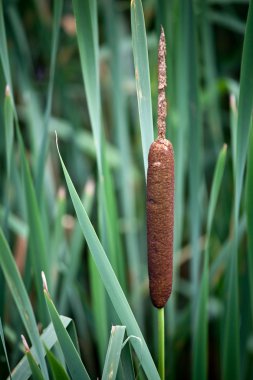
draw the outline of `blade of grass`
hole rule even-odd
[[[100,97],[99,74],[99,51],[97,23],[97,6],[96,2],[89,0],[86,5],[80,0],[73,0],[74,13],[76,18],[77,36],[81,61],[81,66],[86,92],[86,96],[93,134],[96,150],[96,155],[98,167],[99,179],[99,187],[100,207],[102,206],[102,217],[105,222],[101,226],[101,231],[104,237],[107,237],[108,247],[107,253],[110,259],[114,269],[120,278],[123,284],[123,273],[121,273],[118,256],[116,255],[118,247],[116,243],[120,243],[116,229],[117,221],[115,210],[112,203],[113,199],[110,174],[108,170],[108,164],[105,158],[105,141],[104,132],[101,128],[101,110]],[[109,211],[109,205],[113,208]]]
[[[126,327],[124,326],[112,326],[110,339],[108,347],[104,365],[102,377],[102,380],[106,380],[108,379],[113,380],[115,379],[117,375],[120,358]]]
[[[4,73],[6,81],[6,83],[8,83],[10,87],[10,89],[12,89],[12,85],[10,67],[8,52],[5,28],[3,10],[3,1],[1,0],[0,3],[0,56]]]
[[[91,255],[89,255],[88,261],[89,267],[90,281],[91,291],[92,309],[94,318],[95,332],[95,336],[98,348],[100,365],[102,369],[108,340],[108,327],[107,304],[107,300],[104,287],[100,276],[97,268]]]
[[[26,356],[24,356],[12,372],[12,379],[15,380],[28,380],[31,375],[31,373],[29,365]],[[51,322],[50,325],[45,329],[40,337],[41,343],[42,341],[45,347],[45,345],[50,349],[55,345],[57,341],[57,337],[53,326]],[[60,316],[61,320],[65,328],[67,328],[73,323],[71,319],[63,316]],[[38,362],[34,348],[35,347],[31,347],[31,351],[36,361]],[[45,357],[45,350],[43,353]],[[9,377],[8,380],[12,380]]]
[[[73,285],[75,279],[77,275],[78,269],[81,263],[81,256],[84,245],[84,238],[78,221],[76,221],[74,229],[72,235],[69,248],[69,252],[70,266],[63,280],[60,297],[59,304],[59,309],[62,314],[66,311],[67,303],[67,298],[68,288]],[[89,179],[86,184],[82,198],[82,202],[86,210],[88,215],[90,215],[94,203],[95,185],[94,181],[91,179]]]
[[[33,356],[30,350],[24,337],[22,336],[21,335],[24,344],[25,346],[25,355],[28,361],[30,367],[33,380],[45,380],[40,369]]]
[[[78,352],[75,347],[68,333],[63,324],[51,298],[50,297],[47,288],[44,283],[44,292],[45,298],[50,315],[61,349],[62,349],[67,366],[72,377],[77,380],[82,380],[86,379],[89,380],[90,378],[82,362]]]
[[[135,74],[137,97],[138,103],[139,119],[141,131],[142,145],[145,174],[145,177],[147,173],[148,161],[148,154],[150,146],[154,139],[153,124],[150,79],[146,32],[145,29],[145,24],[141,0],[131,0],[131,23],[133,47],[133,51],[135,70]]]
[[[36,191],[39,202],[42,195],[43,182],[44,176],[44,169],[46,161],[46,158],[48,143],[49,127],[50,115],[52,107],[53,87],[54,81],[56,63],[57,47],[59,38],[60,24],[63,5],[63,0],[54,0],[53,17],[53,28],[52,45],[50,66],[49,81],[47,96],[47,101],[45,113],[44,118],[44,122],[43,135],[40,147],[37,165],[36,180]]]
[[[136,240],[135,205],[135,199],[133,177],[133,166],[129,132],[127,123],[126,106],[126,96],[123,90],[123,82],[129,74],[126,72],[129,68],[128,61],[126,62],[126,58],[121,45],[126,37],[120,27],[123,21],[119,12],[117,12],[115,2],[111,0],[109,2],[106,0],[103,3],[106,20],[106,26],[107,36],[111,52],[110,65],[113,85],[111,89],[112,97],[112,108],[114,128],[116,137],[116,143],[121,154],[119,160],[120,164],[116,174],[119,181],[119,192],[122,214],[126,224],[125,233],[125,241],[129,267],[131,271],[130,294],[135,296],[132,300],[133,309],[140,326],[143,326],[142,299],[139,292],[134,292],[135,289],[139,288],[141,279],[140,278],[141,273],[140,266],[140,258],[137,239]]]
[[[10,380],[12,380],[11,372],[8,358],[6,347],[5,343],[4,334],[2,323],[1,317],[0,319],[0,335],[2,343],[3,349],[4,349],[4,353],[8,369],[10,377]]]
[[[51,118],[50,127],[50,132],[54,134],[56,130],[58,136],[61,140],[73,143],[80,151],[84,152],[86,156],[93,159],[96,158],[96,151],[92,134],[88,131],[76,131],[73,136],[73,126],[66,121],[61,119]],[[120,157],[119,152],[113,145],[106,141],[105,153],[105,157],[108,163],[111,168],[119,168]]]
[[[49,350],[45,347],[47,358],[47,359],[49,363],[52,374],[52,376],[53,380],[60,380],[58,379],[65,380],[70,380],[70,379],[66,372],[64,368],[54,354]]]
[[[20,274],[17,269],[12,255],[7,243],[3,235],[2,230],[0,230],[0,263],[7,283],[14,299],[17,307],[19,311],[20,316],[26,329],[28,335],[31,341],[35,348],[39,361],[43,374],[47,380],[48,378],[48,374],[43,352],[43,348],[40,340],[35,318],[30,301],[25,288],[22,280]],[[14,374],[13,377],[14,380]]]
[[[17,128],[17,132],[19,144],[21,155],[21,159],[23,174],[28,218],[30,231],[29,238],[31,246],[31,252],[32,264],[34,272],[34,275],[38,298],[39,312],[39,316],[44,326],[47,325],[48,320],[48,316],[45,302],[41,288],[40,274],[42,270],[46,273],[50,272],[49,271],[48,266],[48,260],[46,248],[45,237],[42,226],[42,222],[33,184],[30,171],[27,160],[25,156],[25,150],[23,141],[18,126]]]
[[[117,313],[122,323],[126,326],[128,335],[134,335],[140,338],[143,344],[141,350],[138,343],[132,342],[137,355],[142,364],[144,370],[149,379],[158,380],[159,376],[150,353],[140,330],[129,305],[116,277],[114,272],[97,236],[77,193],[62,159],[58,148],[59,156],[67,184],[75,210],[82,230],[101,277]]]
[[[16,234],[25,238],[28,236],[28,227],[26,223],[18,217],[15,215],[10,213],[8,217],[8,227]],[[5,212],[4,208],[0,204],[0,221],[2,222]]]
[[[14,124],[13,126],[14,118],[12,104],[9,86],[6,86],[6,91],[4,105],[5,126],[5,135],[6,155],[7,169],[7,173],[8,179],[10,176],[11,164],[11,160],[13,148],[14,132]]]
[[[247,217],[247,228],[248,250],[248,265],[250,288],[251,311],[252,315],[252,323],[253,321],[253,233],[252,235],[253,227],[253,199],[252,195],[253,183],[253,124],[251,128],[250,138],[248,151],[247,168],[246,192],[246,202],[245,209]]]
[[[81,62],[81,66],[86,93],[87,102],[96,149],[99,173],[102,174],[102,158],[101,135],[101,119],[100,97],[99,74],[98,39],[96,24],[97,4],[92,0],[88,0],[85,5],[82,0],[73,0],[73,7],[76,20],[77,36],[78,43]]]
[[[251,0],[249,6],[244,40],[243,47],[241,68],[240,81],[240,88],[238,110],[238,118],[237,135],[236,140],[237,140],[236,163],[236,177],[237,175],[236,184],[237,182],[236,190],[236,213],[238,215],[243,181],[243,176],[246,159],[250,128],[250,122],[252,114],[253,102],[253,78],[252,74],[253,58],[252,54],[253,38],[253,1]]]
[[[199,281],[200,259],[200,252],[199,239],[201,219],[200,210],[201,212],[200,201],[200,189],[202,168],[201,165],[202,160],[201,153],[202,140],[201,125],[201,119],[199,97],[199,76],[198,71],[199,69],[198,58],[197,25],[196,18],[193,7],[193,2],[188,2],[189,20],[189,26],[188,33],[189,41],[188,45],[189,61],[189,115],[189,143],[191,155],[191,159],[189,161],[189,192],[190,196],[189,205],[190,234],[192,258],[191,263],[191,277],[193,289],[192,314],[192,320],[193,324],[196,315],[195,310],[197,303]]]
[[[234,227],[235,241],[229,264],[228,297],[228,301],[226,309],[227,313],[226,312],[224,339],[222,370],[224,380],[228,380],[232,377],[236,380],[240,378],[239,327],[238,270],[238,229],[240,202],[242,190],[244,170],[248,145],[253,103],[253,78],[251,73],[253,62],[252,52],[253,36],[253,1],[250,1],[248,12],[243,48],[240,79],[240,87],[238,111],[238,120],[236,138],[236,151],[235,174],[235,193],[234,216]]]
[[[193,379],[199,380],[203,380],[207,379],[207,370],[208,348],[208,313],[207,315],[208,299],[209,273],[209,258],[211,231],[213,223],[215,211],[220,190],[225,164],[227,150],[227,146],[225,144],[219,155],[216,165],[212,185],[208,210],[207,225],[207,231],[205,243],[204,258],[204,266],[201,280],[196,313],[194,338],[193,347]]]

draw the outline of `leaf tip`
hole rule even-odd
[[[44,272],[42,270],[41,275],[43,284],[43,288],[46,293],[49,294],[47,282],[46,277]]]
[[[66,192],[65,187],[61,186],[60,186],[58,190],[57,197],[60,201],[64,201],[66,198]]]
[[[25,335],[21,335],[22,342],[24,346],[25,350],[26,353],[30,352],[30,349],[25,337],[23,336]]]
[[[85,185],[85,190],[84,188],[85,193],[89,196],[93,196],[95,191],[95,181],[92,179],[88,179],[88,180]]]
[[[7,84],[5,88],[5,95],[6,97],[10,97],[11,92],[9,84]]]
[[[59,153],[58,139],[58,136],[56,131],[55,129],[55,133],[56,145],[58,152]]]
[[[236,114],[237,112],[237,104],[235,95],[231,93],[229,97],[229,102],[230,108],[232,111],[232,112]]]

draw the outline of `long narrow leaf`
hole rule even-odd
[[[59,315],[50,297],[48,292],[45,290],[44,292],[45,298],[50,315],[59,343],[64,355],[67,366],[73,379],[78,380],[86,380],[84,379],[90,380],[90,378],[73,343],[61,320]]]
[[[140,126],[141,130],[142,144],[145,175],[147,174],[148,156],[149,149],[154,139],[153,125],[152,108],[151,97],[150,80],[146,33],[145,28],[145,24],[141,0],[131,0],[131,21],[133,45],[133,50],[135,69],[135,74],[137,95]]]
[[[14,124],[13,126],[14,118],[12,104],[12,103],[10,95],[10,90],[8,86],[7,85],[6,90],[4,105],[5,126],[5,131],[6,151],[7,171],[8,177],[10,177],[11,159],[13,147],[14,131]]]
[[[3,349],[4,349],[4,353],[8,369],[10,376],[10,380],[12,380],[12,377],[10,371],[11,373],[8,357],[5,343],[4,334],[2,323],[1,317],[0,320],[0,335],[2,343]]]
[[[109,343],[105,361],[102,377],[102,380],[106,380],[108,379],[113,380],[115,379],[117,375],[120,358],[122,346],[126,329],[125,326],[113,326],[111,331],[111,335]]]
[[[31,371],[26,357],[25,355],[14,369],[12,373],[12,379],[15,380],[28,380],[31,375]],[[51,322],[50,325],[45,329],[40,337],[41,342],[43,342],[43,345],[50,349],[55,345],[57,341],[57,337],[53,326]],[[63,316],[60,317],[64,327],[67,328],[73,323],[71,319]],[[31,351],[36,361],[38,362],[34,348],[35,347],[31,347],[30,351]],[[45,356],[45,351],[43,352],[44,356]],[[10,379],[8,378],[8,380],[12,380]]]
[[[42,270],[48,275],[48,258],[46,249],[45,236],[43,232],[41,215],[39,209],[35,193],[35,191],[30,171],[26,157],[25,152],[23,140],[18,127],[17,128],[17,132],[19,144],[21,152],[21,160],[23,172],[27,211],[30,231],[29,237],[31,246],[31,254],[35,278],[35,282],[37,290],[39,306],[39,315],[44,326],[47,325],[48,320],[48,316],[46,306],[41,287],[40,275]]]
[[[249,273],[250,291],[251,308],[252,318],[253,323],[253,232],[252,234],[253,228],[253,198],[252,194],[253,188],[253,127],[252,125],[251,130],[248,153],[247,168],[246,194],[246,209],[247,221],[248,255],[248,269]]]
[[[203,380],[207,379],[208,337],[208,316],[207,312],[208,300],[209,269],[209,256],[210,244],[211,230],[214,218],[214,214],[216,206],[221,185],[221,181],[223,176],[227,151],[227,147],[225,144],[219,155],[216,166],[211,191],[207,221],[207,232],[204,255],[204,268],[201,281],[196,314],[197,314],[195,328],[193,352],[193,378],[197,380]]]
[[[141,350],[138,343],[134,342],[133,343],[134,348],[139,359],[148,378],[154,380],[159,379],[159,376],[150,353],[141,332],[130,307],[122,290],[115,274],[99,240],[76,191],[58,149],[58,151],[66,181],[76,213],[83,233],[85,237],[90,250],[109,296],[122,323],[126,326],[128,335],[134,335],[140,338],[143,344]]]
[[[236,163],[237,186],[236,187],[236,203],[235,205],[238,213],[242,187],[244,167],[246,159],[250,128],[250,122],[252,114],[253,104],[253,77],[252,73],[253,61],[252,49],[253,43],[253,1],[251,0],[250,2],[247,19],[243,48],[241,69],[240,82],[240,89],[238,111],[237,140]]]
[[[39,335],[36,322],[30,301],[25,288],[23,282],[15,264],[13,257],[6,241],[3,235],[2,230],[0,230],[0,263],[7,282],[14,299],[20,315],[26,329],[28,335],[36,351],[43,374],[48,380],[48,375],[42,346]]]
[[[58,379],[65,380],[69,380],[69,377],[66,372],[64,368],[59,361],[51,351],[46,348],[46,352],[48,361],[50,365],[50,367],[52,374],[53,380],[60,380]]]

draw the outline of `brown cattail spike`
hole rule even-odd
[[[173,263],[173,239],[174,217],[174,156],[172,144],[165,138],[167,105],[165,94],[166,82],[165,43],[165,38],[163,28],[162,30],[159,44],[158,59],[159,66],[158,71],[159,78],[158,95],[158,139],[152,143],[149,152],[148,163],[147,186],[147,232],[149,283],[151,299],[155,307],[160,308],[164,307],[171,293],[172,287]]]
[[[161,33],[159,42],[158,57],[158,122],[157,120],[158,128],[158,138],[164,139],[166,134],[166,119],[167,113],[166,90],[167,83],[166,78],[166,44],[164,31],[161,26]]]

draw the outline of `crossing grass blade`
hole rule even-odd
[[[29,351],[25,353],[31,370],[33,380],[45,380],[39,367],[30,351]]]
[[[127,334],[136,336],[140,338],[142,342],[142,349],[140,349],[139,343],[133,342],[134,349],[148,378],[154,380],[158,380],[159,376],[150,353],[141,332],[130,307],[122,290],[115,274],[99,240],[77,193],[62,159],[58,148],[59,156],[64,174],[71,197],[80,225],[88,245],[105,287],[122,324],[126,326]]]
[[[80,356],[73,343],[70,337],[61,320],[61,319],[47,290],[44,290],[45,299],[47,304],[48,309],[58,340],[61,348],[64,355],[65,360],[71,376],[73,379],[80,380],[91,380],[81,360]]]
[[[7,46],[6,37],[5,25],[4,21],[3,8],[3,1],[1,1],[0,4],[0,56],[3,68],[5,78],[6,82],[10,87],[11,90],[12,88],[11,76],[9,58]]]
[[[64,368],[56,357],[51,351],[46,348],[45,347],[48,362],[49,362],[50,367],[52,375],[53,380],[60,380],[58,379],[65,380],[70,380],[70,379]]]
[[[133,168],[133,153],[131,148],[130,133],[127,123],[127,97],[124,91],[124,82],[128,76],[132,74],[130,65],[125,59],[125,54],[122,45],[126,34],[122,27],[123,19],[118,11],[116,4],[113,0],[103,2],[106,24],[107,37],[111,53],[110,66],[113,87],[111,88],[112,100],[112,113],[113,129],[115,137],[115,142],[121,155],[119,161],[116,176],[118,180],[121,216],[124,220],[126,224],[124,231],[124,237],[129,267],[131,270],[131,281],[129,285],[130,291],[128,294],[131,298],[131,303],[133,310],[140,325],[143,326],[143,316],[142,309],[143,298],[139,292],[133,292],[140,286],[140,276],[141,274],[139,250],[135,232],[136,228],[135,201],[136,195],[134,191]],[[131,296],[134,293],[134,297]]]
[[[253,1],[251,0],[249,6],[244,40],[243,47],[241,68],[240,81],[240,88],[238,110],[237,142],[236,161],[236,181],[237,185],[235,205],[236,209],[236,214],[238,214],[243,182],[243,176],[246,159],[248,142],[249,141],[250,123],[252,115],[253,101],[253,78],[252,74],[253,58],[252,54],[253,38]]]
[[[51,56],[50,69],[46,108],[44,118],[44,124],[43,135],[40,147],[39,155],[38,160],[38,164],[36,182],[36,192],[40,200],[42,193],[44,173],[48,143],[49,127],[50,115],[52,106],[53,92],[53,88],[55,72],[56,63],[57,47],[59,38],[60,24],[63,5],[63,0],[54,0],[53,21],[53,28],[52,45]]]
[[[1,317],[0,319],[0,335],[2,343],[3,349],[4,349],[4,353],[8,369],[10,376],[10,380],[12,380],[11,371],[8,358],[6,347],[5,343],[4,334],[2,323]]]
[[[10,90],[8,86],[7,85],[6,90],[4,105],[5,127],[6,155],[7,169],[7,173],[8,179],[10,176],[11,164],[11,160],[13,148],[14,132],[14,117],[13,112],[12,103],[10,95]]]
[[[25,288],[23,282],[15,264],[12,254],[1,230],[0,231],[0,263],[7,283],[14,299],[19,312],[21,318],[26,329],[28,335],[36,351],[41,368],[42,371],[45,378],[48,379],[48,374],[46,365],[44,357],[43,348],[40,339],[35,318],[30,301]],[[13,377],[14,380],[14,374]]]
[[[102,380],[106,380],[108,379],[113,380],[115,379],[117,375],[120,358],[125,332],[126,329],[125,326],[112,326],[111,334],[104,365],[102,377]]]
[[[97,18],[97,4],[93,0],[89,0],[84,4],[82,0],[73,0],[73,7],[76,20],[77,35],[81,64],[82,73],[84,82],[89,113],[96,149],[99,173],[102,174],[102,161],[101,130],[101,116],[100,97],[99,74],[98,38],[97,25],[96,16]]]
[[[199,292],[195,323],[195,330],[193,346],[193,379],[199,380],[203,380],[207,379],[208,348],[208,316],[207,312],[208,302],[209,272],[209,257],[211,232],[218,198],[225,166],[226,155],[227,151],[227,147],[225,144],[219,155],[216,165],[212,185],[209,204],[207,222],[207,230],[204,254],[204,265]]]
[[[42,225],[42,221],[35,193],[35,191],[32,179],[31,174],[25,154],[24,144],[18,126],[17,128],[17,132],[20,150],[24,184],[25,190],[27,212],[30,231],[29,236],[29,240],[31,248],[31,258],[32,260],[36,287],[37,291],[39,308],[39,316],[42,323],[46,326],[48,322],[48,316],[46,306],[41,287],[40,274],[42,270],[47,274],[49,273],[48,264],[48,260],[46,248],[45,236]]]
[[[28,236],[28,227],[26,223],[20,219],[15,215],[9,212],[7,224],[10,230],[16,234],[25,238]],[[0,205],[0,221],[2,222],[4,218],[5,212],[5,211],[2,205]]]
[[[253,199],[252,195],[253,183],[253,124],[251,128],[250,138],[248,151],[247,166],[246,192],[246,204],[245,206],[247,218],[247,228],[248,236],[247,234],[248,244],[248,268],[249,274],[250,296],[251,303],[252,323],[253,321],[253,233],[252,235],[253,227]]]
[[[31,371],[26,357],[25,355],[20,361],[18,364],[14,369],[12,373],[12,379],[15,380],[28,380],[31,375]],[[44,346],[45,346],[49,349],[53,348],[57,342],[57,337],[53,326],[51,322],[50,324],[43,332],[40,337],[40,339]],[[60,317],[64,327],[69,329],[72,323],[73,323],[71,319],[63,316]],[[37,357],[33,345],[30,350],[34,357],[37,363],[38,363]],[[12,380],[9,377],[8,380]],[[44,357],[45,355],[45,350],[44,352]]]
[[[108,330],[109,322],[108,324],[107,305],[107,296],[100,276],[97,268],[91,255],[90,254],[88,259],[90,279],[91,293],[91,298],[95,329],[94,330],[96,340],[98,347],[99,357],[99,361],[102,369],[102,367],[106,351],[106,348],[108,340]]]
[[[222,367],[224,380],[228,380],[232,377],[236,380],[240,378],[239,327],[239,311],[238,266],[238,226],[240,202],[243,184],[243,177],[248,145],[253,103],[253,81],[252,72],[253,58],[252,54],[253,34],[253,1],[250,1],[246,25],[243,47],[240,80],[240,87],[238,111],[238,120],[236,138],[236,146],[235,179],[235,193],[234,216],[235,243],[229,261],[228,298],[226,313],[224,338],[223,357]]]
[[[149,65],[145,24],[141,0],[131,0],[131,25],[132,33],[133,51],[135,70],[135,74],[137,97],[138,103],[139,119],[141,131],[142,145],[145,174],[147,173],[148,159],[148,154],[150,146],[154,139],[153,125],[152,106],[151,98],[150,79]]]

